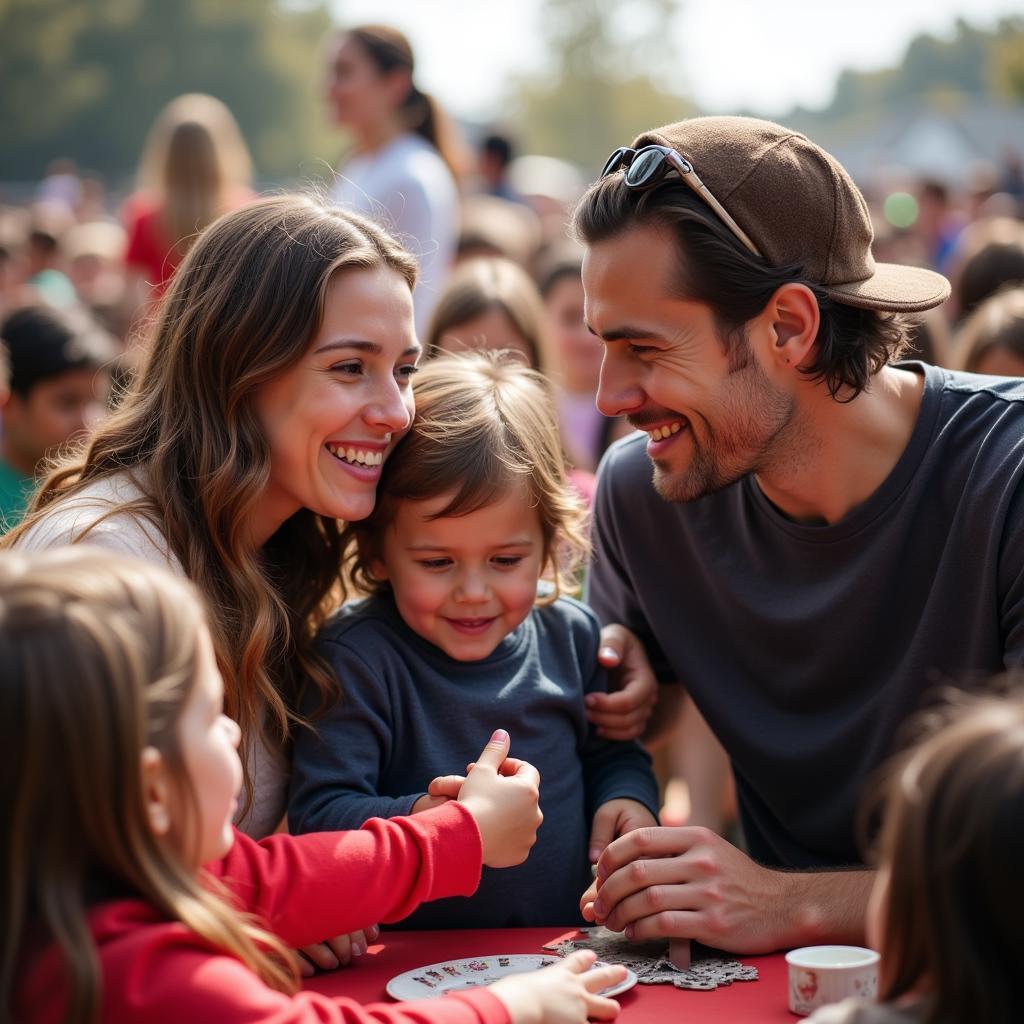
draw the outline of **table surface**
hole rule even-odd
[[[418,967],[447,960],[507,953],[540,953],[542,945],[567,934],[567,930],[552,928],[432,931],[387,931],[354,966],[318,975],[306,981],[304,986],[330,996],[344,996],[362,1003],[391,1001],[384,988],[393,976]],[[716,1024],[792,1024],[799,1019],[787,1010],[786,965],[782,953],[764,956],[738,957],[743,963],[758,967],[759,980],[750,982],[736,982],[709,992],[681,990],[668,985],[638,985],[618,998],[622,1009],[618,1019],[623,1024],[672,1024],[689,1021],[712,1022]]]

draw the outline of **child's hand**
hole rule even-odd
[[[303,947],[298,951],[304,955],[297,957],[301,977],[312,977],[317,968],[325,971],[334,970],[347,965],[354,959],[364,954],[370,944],[378,940],[380,934],[378,926],[374,925],[368,928]]]
[[[441,806],[457,796],[457,792],[452,794],[437,795],[430,793],[423,795],[417,799],[411,809],[411,814],[417,814]]]
[[[458,798],[475,818],[481,834],[483,849],[483,864],[492,867],[506,867],[523,863],[536,840],[536,832],[544,818],[539,807],[539,772],[527,762],[507,758],[510,742],[507,732],[498,729],[469,771],[458,792]]]
[[[614,999],[597,995],[599,991],[623,980],[626,976],[625,967],[612,965],[590,970],[597,956],[591,951],[575,951],[559,963],[532,974],[519,974],[502,979],[489,986],[489,990],[505,1005],[513,1024],[582,1024],[589,1019],[610,1020],[617,1016],[620,1006]]]
[[[611,842],[620,836],[639,828],[659,825],[657,819],[644,805],[632,799],[621,798],[611,800],[600,806],[594,816],[589,846],[589,857],[591,862],[596,864],[604,850]]]

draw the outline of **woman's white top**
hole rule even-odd
[[[16,547],[21,552],[40,551],[82,542],[163,567],[182,577],[186,575],[178,559],[170,549],[163,533],[144,516],[128,511],[112,511],[144,496],[129,471],[124,471],[94,481],[75,494],[57,501],[47,509],[47,513],[18,540]],[[248,767],[255,795],[248,812],[236,822],[243,831],[257,839],[275,831],[286,811],[288,774],[282,752],[269,749],[262,738],[249,746]]]
[[[424,337],[433,310],[446,282],[454,257],[459,228],[458,192],[453,176],[435,148],[418,134],[406,133],[396,137],[379,150],[354,156],[339,169],[331,194],[332,201],[375,219],[395,235],[419,260],[421,273],[413,296],[417,334]]]

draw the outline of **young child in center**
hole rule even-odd
[[[868,940],[881,953],[878,1003],[852,999],[820,1009],[808,1019],[809,1024],[958,1024],[968,1021],[1002,1024],[1024,1021],[1024,990],[1020,982],[1020,966],[1024,959],[1024,869],[1024,692],[1015,695],[963,698],[964,705],[932,713],[931,735],[901,759],[884,792],[879,871],[868,910]]]
[[[155,567],[83,546],[31,556],[0,554],[0,834],[0,1019],[27,1022],[178,1024],[182,1021],[259,1024],[400,1024],[575,1024],[616,1015],[617,1003],[594,994],[625,976],[622,967],[589,970],[594,955],[432,1003],[366,1007],[298,989],[298,973],[287,947],[403,916],[423,900],[473,892],[483,863],[502,867],[525,858],[538,823],[536,771],[526,763],[507,758],[508,734],[494,735],[455,799],[417,817],[371,822],[357,832],[251,839],[233,829],[232,818],[242,785],[238,726],[222,713],[223,688],[197,594],[190,585]]]
[[[445,775],[462,771],[474,754],[474,736],[501,721],[516,736],[517,750],[541,770],[544,823],[527,863],[500,874],[485,872],[474,898],[444,900],[415,912],[402,928],[465,928],[580,924],[579,896],[592,880],[590,867],[610,840],[635,828],[656,824],[657,790],[647,753],[637,744],[603,740],[589,727],[584,713],[585,694],[605,688],[605,674],[596,659],[600,626],[589,608],[560,593],[586,546],[582,502],[567,484],[554,406],[544,378],[505,353],[475,352],[432,359],[416,376],[416,415],[410,432],[385,463],[374,513],[346,530],[351,578],[372,596],[324,627],[319,649],[338,675],[342,697],[324,709],[311,694],[303,709],[315,718],[297,734],[288,824],[296,832],[356,827],[370,818],[416,813],[443,802],[462,781]],[[438,777],[424,793],[422,780]]]

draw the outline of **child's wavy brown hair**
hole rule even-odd
[[[480,351],[439,356],[419,372],[415,381],[416,413],[412,427],[385,464],[374,512],[365,520],[347,525],[343,534],[346,567],[353,587],[364,595],[384,592],[389,585],[373,576],[371,565],[380,555],[382,534],[394,520],[399,502],[428,500],[451,494],[451,500],[433,518],[464,516],[501,499],[511,489],[524,486],[539,515],[544,543],[543,575],[554,584],[537,602],[552,603],[563,590],[577,590],[576,572],[588,552],[585,505],[568,480],[551,391],[545,378],[505,352]]]

